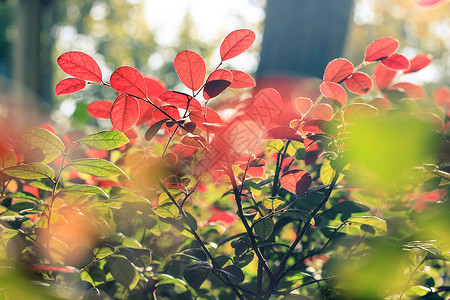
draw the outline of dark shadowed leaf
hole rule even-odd
[[[120,131],[124,132],[134,126],[139,118],[140,110],[139,103],[137,99],[128,95],[122,94],[117,97],[112,106],[111,111],[111,121],[114,127]]]
[[[302,130],[311,133],[324,133],[329,134],[333,136],[336,136],[338,132],[336,125],[328,121],[322,120],[309,120],[302,125]]]
[[[233,81],[233,76],[231,72],[223,69],[219,69],[210,74],[205,85],[203,94],[204,100],[208,100],[217,96],[225,90]]]
[[[82,52],[74,51],[63,54],[56,60],[61,69],[66,73],[77,78],[89,81],[102,82],[102,73],[99,66],[92,57]]]
[[[366,50],[365,55],[365,61],[370,62],[382,59],[389,56],[395,52],[398,49],[399,45],[398,41],[394,39],[390,38],[381,38],[371,43]]]
[[[132,67],[127,66],[123,66],[115,70],[112,74],[110,80],[111,87],[118,92],[127,94],[141,98],[145,100],[147,93],[147,86],[145,81],[143,77],[138,70]]]
[[[343,58],[339,58],[331,61],[327,66],[324,73],[323,80],[325,82],[335,82],[337,83],[342,81],[353,73],[354,68],[353,64],[349,61]]]
[[[235,265],[229,265],[222,269],[222,272],[226,273],[228,275],[239,282],[243,282],[245,278],[245,276],[243,272],[240,268]]]
[[[310,174],[305,171],[296,169],[297,170],[291,170],[286,172],[281,176],[280,181],[281,185],[287,190],[297,195],[301,195],[311,186],[312,180]]]
[[[159,121],[158,121],[150,126],[145,133],[145,138],[147,141],[151,141],[156,135],[157,133],[165,123],[168,119],[164,119]]]
[[[260,241],[264,241],[268,239],[272,233],[273,232],[274,224],[273,220],[270,218],[260,220],[256,220],[253,226],[253,228],[257,236],[259,237]]]
[[[246,29],[241,29],[232,32],[226,36],[220,47],[220,54],[222,61],[225,61],[234,57],[235,57],[244,52],[252,45],[255,40],[255,34],[253,31]]]
[[[114,279],[128,289],[132,289],[135,287],[139,280],[138,274],[136,269],[132,263],[125,257],[120,255],[113,255],[107,259],[107,262],[109,270]]]
[[[61,95],[74,93],[85,88],[86,87],[86,83],[84,80],[76,78],[68,78],[61,81],[56,85],[55,90],[56,95]]]
[[[183,275],[187,283],[192,287],[197,290],[199,289],[202,284],[206,279],[213,267],[211,263],[206,261],[196,261],[186,265],[186,266],[183,272]]]

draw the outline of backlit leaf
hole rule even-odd
[[[213,124],[221,124],[223,123],[222,119],[218,113],[213,110],[209,108],[207,108],[206,113],[206,121],[205,119],[205,115],[200,111],[192,111],[189,116],[190,119],[195,123],[197,127],[205,131],[207,130],[207,128],[204,124],[204,123]],[[209,127],[208,130],[209,128],[211,132],[211,129]]]
[[[147,86],[144,78],[137,69],[127,66],[122,66],[114,71],[111,76],[110,81],[111,87],[118,92],[127,94],[141,98],[145,100],[147,93]]]
[[[367,228],[365,231],[363,225],[367,226],[370,226],[373,230],[373,234],[378,236],[385,235],[387,232],[387,226],[386,221],[383,220],[377,217],[369,216],[367,217],[352,217],[348,219],[347,218],[346,224],[351,227],[359,227],[366,232],[370,232]]]
[[[411,99],[422,99],[426,98],[426,93],[425,89],[421,86],[416,84],[414,84],[407,82],[400,82],[393,85],[392,88],[400,91],[406,94],[407,97]]]
[[[86,174],[95,176],[100,177],[107,177],[117,175],[123,175],[128,177],[126,173],[114,164],[106,160],[102,159],[93,159],[87,158],[89,159],[80,159],[74,160],[68,163],[68,166],[72,167],[78,171]]]
[[[195,289],[198,290],[204,281],[205,281],[213,267],[211,263],[207,261],[196,261],[186,265],[186,266],[183,272],[183,274],[184,278],[189,285]]]
[[[378,109],[371,105],[363,103],[353,103],[346,107],[344,111],[344,118],[345,122],[350,123],[360,120],[366,119],[370,117],[372,117],[376,115],[378,111]]]
[[[169,119],[162,119],[164,120],[160,120],[150,126],[145,133],[145,138],[147,141],[151,141],[156,135],[157,133],[166,122]]]
[[[102,73],[99,66],[92,57],[82,52],[77,51],[74,51],[63,54],[56,60],[61,69],[66,73],[77,78],[89,81],[102,82]]]
[[[202,110],[202,106],[200,104],[196,99],[189,95],[184,93],[172,91],[167,91],[160,95],[160,99],[165,102],[169,104],[171,104],[177,107],[182,109],[197,110]]]
[[[27,143],[35,147],[46,150],[57,150],[64,153],[65,148],[64,144],[56,135],[49,131],[45,129],[41,128],[30,128],[21,132],[20,134],[23,140]]]
[[[8,167],[15,166],[17,163],[17,158],[14,152],[11,150],[7,148],[2,145],[0,145],[0,169],[6,168]]]
[[[90,147],[102,150],[111,150],[122,146],[128,143],[129,141],[125,134],[119,131],[114,130],[110,131],[104,131],[89,135],[82,138],[77,141],[82,143]]]
[[[347,94],[344,88],[340,85],[334,82],[324,82],[319,87],[321,92],[326,98],[337,101],[337,102],[341,107],[345,106],[347,99]]]
[[[87,107],[87,112],[93,117],[101,119],[110,119],[110,114],[113,103],[112,101],[106,100],[99,100],[89,104]]]
[[[326,104],[320,103],[310,111],[310,116],[315,119],[330,120],[332,119],[333,115],[333,108],[328,104]]]
[[[61,81],[56,85],[55,90],[56,95],[61,95],[74,93],[85,88],[86,86],[86,81],[76,78],[68,78]]]
[[[280,126],[282,127],[275,127],[270,129],[265,132],[265,134],[264,138],[269,139],[270,139],[293,140],[301,142],[303,142],[303,137],[294,129],[290,127],[284,126]]]
[[[222,211],[217,213],[216,213],[209,219],[207,223],[218,222],[223,222],[227,224],[227,225],[231,225],[235,223],[237,219],[237,217],[233,214],[229,212]]]
[[[381,38],[371,43],[366,50],[365,55],[365,61],[370,62],[379,60],[387,57],[394,53],[398,48],[400,43],[396,40],[391,38]]]
[[[248,74],[244,72],[236,70],[231,70],[232,76],[233,76],[233,80],[229,88],[238,89],[254,87],[255,85],[255,80]]]
[[[72,184],[74,185],[67,186],[63,188],[63,189],[59,192],[63,194],[66,193],[73,193],[90,194],[94,194],[106,199],[108,199],[109,198],[105,191],[99,187],[90,185],[80,184]]]
[[[111,109],[111,122],[115,128],[122,132],[126,131],[136,124],[139,117],[140,112],[139,103],[137,99],[128,95],[120,94],[114,102]]]
[[[411,59],[410,62],[410,66],[408,70],[404,71],[404,74],[415,72],[416,72],[426,67],[431,63],[433,58],[430,54],[425,54],[427,55],[418,55]]]
[[[309,120],[303,124],[302,129],[304,131],[311,133],[324,133],[329,134],[333,136],[336,136],[338,131],[336,125],[328,121],[324,120],[315,119],[313,120]]]
[[[354,67],[352,63],[346,59],[342,58],[338,58],[331,61],[327,66],[324,73],[323,80],[325,82],[334,82],[338,83],[342,81],[353,73]]]
[[[61,266],[45,264],[36,264],[28,267],[28,270],[38,272],[51,272],[70,273],[78,273],[79,271],[77,268],[69,266]]]
[[[396,76],[398,72],[395,70],[390,69],[386,67],[382,64],[378,64],[373,74],[374,80],[376,85],[380,91],[381,91],[387,88],[392,82]]]
[[[217,96],[225,90],[233,81],[233,76],[231,72],[227,70],[222,69],[218,69],[209,75],[203,91],[203,96],[206,101]]]
[[[177,54],[174,60],[174,67],[180,79],[184,85],[193,91],[198,90],[203,84],[205,78],[206,72],[206,68],[205,63],[202,57],[198,54],[192,51],[184,50]]]
[[[161,94],[168,89],[167,88],[163,82],[157,78],[149,76],[144,76],[144,78],[147,88],[147,97],[151,100],[153,101],[158,98],[159,98],[160,93]]]
[[[241,29],[232,32],[226,36],[220,47],[220,55],[223,62],[237,56],[245,51],[252,45],[255,40],[255,34],[253,31],[246,29]]]
[[[305,116],[309,111],[313,105],[313,101],[309,98],[305,97],[296,97],[294,101],[298,112],[303,116]]]
[[[362,95],[367,94],[371,91],[372,87],[372,81],[370,77],[366,74],[362,72],[355,72],[349,77],[344,81],[344,83],[347,89],[351,92]]]
[[[310,174],[305,171],[296,169],[285,172],[281,177],[280,180],[281,185],[287,190],[297,195],[301,195],[311,186],[312,180]]]
[[[172,105],[165,105],[167,106],[162,106],[157,109],[155,108],[153,115],[154,115],[153,118],[155,121],[159,121],[165,119],[170,119],[169,116],[175,120],[177,120],[181,118],[180,115],[178,108]]]
[[[55,175],[54,171],[47,165],[42,163],[36,162],[37,163],[23,164],[19,165],[10,167],[3,170],[4,173],[9,176],[22,179],[33,179],[48,178],[52,179]]]
[[[400,54],[392,54],[392,55],[388,57],[381,60],[381,63],[385,66],[391,69],[396,70],[408,70],[410,67],[410,63],[408,59],[404,56]]]
[[[273,120],[280,116],[283,108],[283,102],[281,97],[279,93],[275,89],[269,88],[265,88],[259,92],[255,97],[254,101],[254,105],[251,107],[254,111],[254,118],[259,121],[264,125],[269,123]]]
[[[432,7],[444,1],[442,0],[418,0],[416,3],[417,6],[424,7]]]

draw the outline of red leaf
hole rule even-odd
[[[344,113],[344,120],[349,123],[359,120],[368,118],[376,115],[378,111],[378,109],[373,106],[363,103],[353,103],[355,104],[351,104],[345,108]]]
[[[392,82],[396,76],[397,72],[397,71],[390,69],[386,67],[382,64],[378,64],[373,74],[375,83],[379,90],[381,91],[387,88]]]
[[[164,106],[158,107],[161,109],[160,110],[156,109],[154,110],[153,117],[155,121],[159,121],[164,119],[168,119],[168,115],[174,119],[175,120],[179,120],[180,118],[180,114],[178,108],[175,108],[177,107],[170,105],[166,105],[168,106]],[[167,114],[165,114],[159,110],[163,111]]]
[[[331,61],[327,66],[324,73],[323,80],[323,81],[328,82],[336,82],[338,83],[342,81],[353,73],[354,68],[353,64],[349,61],[343,58],[339,58]]]
[[[417,6],[424,7],[431,7],[436,5],[443,1],[444,0],[418,0],[416,3]]]
[[[399,90],[407,95],[408,98],[413,99],[422,99],[426,98],[426,92],[424,88],[422,86],[406,82],[400,82],[393,85],[392,88],[393,89]]]
[[[167,91],[160,95],[160,99],[165,102],[169,104],[171,104],[177,107],[182,109],[195,110],[201,110],[203,109],[199,102],[196,99],[191,96],[184,93],[172,91]]]
[[[68,273],[77,273],[80,271],[79,270],[73,267],[69,266],[59,266],[43,264],[35,264],[37,265],[32,265],[27,268],[31,271],[38,271],[36,272],[47,271],[57,272]]]
[[[86,84],[84,80],[76,78],[68,78],[61,81],[56,85],[55,90],[56,95],[61,95],[74,93],[85,88]]]
[[[123,95],[119,95],[113,104],[111,110],[111,121],[114,127],[119,131],[124,132],[131,128],[134,124],[135,125],[139,117],[139,103],[137,99],[133,97],[127,95],[121,94]]]
[[[365,61],[370,62],[379,60],[389,56],[395,52],[398,49],[399,45],[398,41],[394,39],[390,38],[381,38],[371,43],[366,50],[365,55]]]
[[[211,73],[208,78],[204,88],[203,94],[204,100],[208,100],[217,96],[227,88],[233,81],[233,76],[231,72],[223,69],[219,69]]]
[[[181,144],[185,144],[184,145],[196,148],[202,148],[206,147],[207,143],[204,137],[202,137],[202,136],[189,133],[183,137],[181,141]]]
[[[418,55],[414,57],[414,58],[410,60],[410,66],[408,70],[404,71],[404,74],[416,72],[424,68],[429,65],[432,61],[433,57],[429,54],[425,55]]]
[[[362,72],[355,72],[348,78],[344,81],[344,83],[346,87],[349,91],[354,93],[364,95],[362,94],[367,94],[371,91],[372,87],[372,80],[369,75],[366,74]]]
[[[206,223],[218,222],[218,221],[226,223],[227,225],[231,225],[236,222],[237,219],[235,215],[229,212],[219,212],[215,214],[208,220],[208,222]]]
[[[252,110],[253,116],[263,124],[267,124],[276,118],[280,116],[282,111],[283,103],[282,99],[280,95],[275,89],[269,88],[265,88],[256,95],[254,100]]]
[[[174,60],[174,67],[180,79],[184,85],[193,91],[198,90],[203,84],[205,78],[206,72],[206,68],[205,63],[202,57],[196,53],[188,50],[184,50],[177,54]]]
[[[410,68],[410,63],[408,59],[404,56],[400,54],[392,54],[392,55],[388,57],[381,60],[381,63],[385,66],[391,69],[396,70],[406,70]]]
[[[197,127],[205,131],[210,130],[208,131],[213,131],[213,132],[218,130],[221,129],[217,127],[215,131],[211,126],[206,127],[203,123],[214,124],[222,124],[223,122],[219,114],[218,114],[213,110],[209,108],[207,108],[206,119],[205,121],[205,117],[201,111],[192,111],[189,116],[190,119],[194,122],[195,122]]]
[[[145,99],[147,94],[147,88],[146,83],[143,76],[135,68],[127,66],[123,66],[115,70],[112,74],[110,80],[111,87],[116,91],[134,96]]]
[[[252,45],[255,40],[255,34],[253,31],[246,29],[237,30],[232,32],[226,36],[220,47],[220,55],[223,62],[237,56],[245,51]]]
[[[297,170],[291,170],[286,172],[281,176],[280,181],[281,184],[286,190],[299,196],[303,194],[311,186],[312,180],[310,174],[305,171],[296,169]]]
[[[310,112],[310,116],[315,119],[330,120],[333,118],[333,108],[328,104],[318,104],[317,106],[313,108]]]
[[[311,108],[313,104],[313,102],[310,98],[304,97],[297,97],[294,101],[298,112],[302,115],[302,117],[306,115],[309,111]]]
[[[345,106],[347,99],[347,94],[344,88],[340,85],[334,82],[324,82],[319,87],[321,92],[326,98],[337,101],[340,107],[341,107]]]
[[[61,55],[57,60],[57,62],[61,69],[66,73],[77,78],[89,81],[102,82],[102,73],[100,68],[94,59],[90,56],[82,52],[72,51]]]
[[[92,117],[102,119],[110,119],[111,107],[112,109],[113,102],[108,100],[99,100],[89,104],[87,107],[87,111]]]
[[[434,100],[437,106],[449,106],[450,108],[450,87],[445,86],[437,89],[436,90],[434,94]]]
[[[293,140],[301,142],[303,142],[303,137],[294,129],[290,127],[284,126],[280,127],[277,127],[269,129],[265,134],[265,138],[268,139],[274,139],[289,140]]]
[[[140,126],[149,121],[152,120],[153,116],[154,106],[147,102],[143,101],[140,104],[140,115],[138,120],[136,123],[137,126]]]
[[[248,74],[244,72],[236,70],[231,70],[233,80],[229,88],[238,89],[254,87],[255,85],[255,80]]]
[[[302,132],[303,131],[311,133],[325,133],[329,134],[333,136],[336,136],[338,132],[336,125],[328,121],[316,119],[312,120],[309,120],[303,124],[302,128]]]
[[[162,93],[167,90],[167,89],[164,83],[158,79],[154,77],[148,76],[144,76],[144,78],[147,88],[147,97],[154,102],[154,100],[157,100]],[[158,104],[160,103],[156,103],[154,104]]]

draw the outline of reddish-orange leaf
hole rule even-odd
[[[206,68],[205,63],[202,57],[198,54],[192,51],[184,50],[177,54],[174,60],[174,67],[180,79],[184,85],[193,91],[195,91],[202,87],[205,78],[206,72]]]
[[[207,223],[218,222],[222,222],[226,224],[227,225],[231,225],[236,222],[237,219],[235,215],[229,212],[223,212],[223,211],[215,214],[209,219]]]
[[[189,133],[183,137],[181,141],[181,144],[185,144],[184,145],[196,148],[202,148],[206,147],[207,144],[205,138],[199,135]]]
[[[344,81],[344,83],[347,89],[351,92],[362,95],[367,94],[371,91],[372,87],[372,80],[369,75],[366,74],[362,72],[355,72],[348,78]]]
[[[435,102],[438,106],[449,106],[450,108],[450,87],[446,86],[436,89],[434,94],[434,98]]]
[[[328,104],[324,104],[320,103],[310,111],[310,116],[315,119],[330,120],[333,118],[333,108]]]
[[[398,48],[400,43],[396,40],[391,38],[381,38],[371,43],[366,50],[365,55],[365,61],[370,62],[379,60],[389,56],[395,52]]]
[[[280,181],[281,184],[286,190],[299,196],[306,192],[311,185],[312,181],[310,174],[305,171],[296,169],[297,170],[291,170],[286,172],[281,176]]]
[[[229,88],[238,89],[248,88],[256,86],[255,85],[255,80],[248,74],[244,72],[236,70],[231,70],[233,80]]]
[[[226,36],[220,47],[220,54],[222,61],[225,61],[234,57],[235,57],[244,52],[252,45],[255,40],[255,34],[253,31],[246,29],[241,29],[232,32]]]
[[[274,139],[289,140],[293,140],[301,142],[303,142],[303,137],[294,129],[290,127],[284,126],[280,127],[271,128],[265,132],[265,138],[268,139]]]
[[[86,84],[85,80],[80,79],[76,78],[68,78],[61,81],[56,85],[55,90],[56,95],[61,95],[74,93],[85,88]]]
[[[189,116],[189,117],[192,121],[196,123],[197,127],[205,131],[211,129],[211,126],[207,127],[203,124],[205,123],[214,124],[221,124],[223,123],[222,119],[219,114],[213,110],[207,107],[206,120],[204,114],[200,111],[192,111]],[[216,131],[220,129],[218,127]]]
[[[147,88],[147,97],[154,102],[155,102],[163,92],[167,90],[167,89],[164,83],[160,80],[154,77],[148,76],[144,76],[144,78]],[[160,103],[156,103],[154,104],[158,104]]]
[[[147,88],[146,83],[143,77],[138,70],[132,67],[127,66],[123,66],[115,70],[112,74],[110,80],[111,87],[116,91],[134,96],[145,99],[147,94]]]
[[[342,81],[353,73],[354,67],[352,63],[346,59],[342,58],[332,60],[330,63],[329,62],[325,70],[323,78],[323,81],[328,82],[337,82],[337,83]]]
[[[310,98],[306,97],[298,97],[294,100],[297,111],[303,116],[307,113],[308,113],[311,108],[313,104],[313,102]]]
[[[152,120],[153,116],[154,106],[147,102],[143,101],[141,102],[140,103],[140,115],[138,120],[136,123],[137,126],[140,126],[149,121]]]
[[[390,69],[386,67],[382,64],[378,64],[373,74],[375,83],[379,90],[381,91],[387,88],[391,84],[395,77],[397,73],[397,71]]]
[[[396,70],[406,70],[410,68],[410,63],[408,59],[404,55],[398,54],[393,54],[381,60],[381,63],[385,66],[391,69]]]
[[[314,120],[309,120],[303,124],[302,129],[302,131],[312,133],[324,133],[329,134],[333,136],[336,136],[338,132],[336,125],[335,125],[329,121],[317,119],[312,119]]]
[[[218,69],[210,74],[204,87],[203,96],[206,101],[217,96],[225,90],[233,81],[233,75],[230,71],[222,69]]]
[[[28,267],[29,270],[32,271],[40,272],[45,271],[59,272],[66,273],[78,273],[79,271],[77,268],[69,266],[59,266],[44,264],[36,264]]]
[[[368,118],[376,115],[378,111],[378,109],[371,105],[363,103],[353,103],[355,104],[351,104],[345,108],[344,113],[344,119],[347,123],[351,123],[355,121]]]
[[[187,110],[202,110],[202,106],[200,104],[196,99],[189,95],[184,93],[172,91],[166,91],[160,95],[160,99],[165,102],[169,104],[171,104],[179,108]]]
[[[112,101],[106,100],[99,100],[89,104],[87,107],[87,111],[92,117],[102,119],[110,119],[110,114],[113,103]]]
[[[409,99],[422,99],[426,98],[426,92],[424,88],[422,86],[406,82],[401,82],[394,84],[391,89],[395,89],[405,93]]]
[[[76,51],[72,51],[61,55],[57,60],[57,62],[61,69],[66,73],[77,78],[89,81],[102,82],[102,73],[100,68],[94,59],[90,56],[82,52]]]
[[[174,119],[177,120],[181,119],[180,118],[180,114],[178,108],[175,108],[177,107],[170,105],[166,105],[168,106],[161,106],[159,110],[155,108],[153,115],[153,117],[155,121],[159,121],[164,119],[168,119],[168,115]],[[161,110],[165,112],[167,114],[164,114]]]
[[[436,5],[444,1],[442,0],[418,0],[416,3],[417,6],[424,7],[431,7]]]
[[[408,70],[404,71],[404,74],[415,72],[416,72],[426,67],[431,63],[433,58],[430,54],[425,54],[427,55],[418,55],[411,59],[410,62],[410,66]]]
[[[258,93],[255,97],[253,104],[254,104],[252,108],[253,110],[254,117],[258,120],[263,124],[269,124],[273,119],[277,118],[281,114],[283,106],[283,102],[281,97],[279,93],[275,89],[269,88],[265,88]]]
[[[334,82],[324,82],[319,87],[321,92],[326,98],[337,101],[337,102],[341,107],[345,106],[347,99],[347,94],[344,88],[340,85]]]
[[[124,132],[131,128],[134,124],[135,125],[139,117],[140,112],[139,107],[139,103],[137,99],[128,95],[122,94],[117,97],[112,106],[111,111],[111,121],[114,127],[119,131]]]

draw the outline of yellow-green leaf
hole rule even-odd
[[[129,141],[125,134],[121,132],[116,130],[110,131],[104,131],[89,135],[82,138],[77,141],[91,147],[102,150],[111,150],[122,146],[128,143]]]
[[[55,175],[54,171],[48,165],[41,163],[31,163],[29,164],[24,164],[11,167],[4,169],[3,171],[6,175],[17,178],[22,179],[33,179],[48,178],[52,179]]]
[[[114,164],[106,160],[102,159],[93,159],[89,158],[87,159],[80,159],[72,161],[67,165],[71,167],[82,173],[99,177],[108,177],[118,175],[123,175],[129,178],[127,174],[124,171]]]
[[[33,146],[41,149],[50,150],[59,150],[60,152],[64,152],[65,148],[64,144],[56,135],[49,131],[45,129],[41,128],[29,128],[29,129],[22,131],[20,134],[24,141]]]

